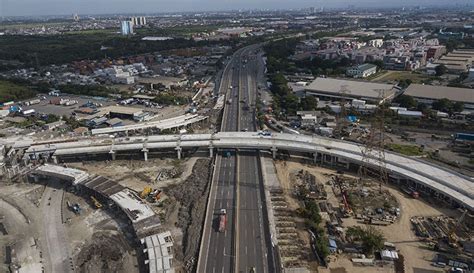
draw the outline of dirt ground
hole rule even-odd
[[[414,272],[419,272],[419,269],[431,270],[433,272],[443,272],[439,269],[431,266],[432,261],[435,256],[435,252],[424,248],[422,243],[418,239],[412,230],[410,218],[414,216],[426,216],[445,215],[455,217],[459,217],[459,212],[444,208],[436,208],[426,202],[422,199],[414,199],[406,195],[389,185],[386,185],[382,188],[389,191],[397,201],[401,211],[401,215],[395,223],[387,226],[376,227],[383,232],[387,241],[395,244],[405,258],[405,267],[407,273]],[[280,162],[275,162],[280,182],[286,193],[291,193],[293,183],[295,180],[293,176],[302,169],[307,171],[316,176],[317,180],[323,182],[328,181],[331,175],[336,175],[335,171],[310,165],[303,164],[295,162]],[[318,268],[319,272],[341,273],[346,272],[394,272],[393,267],[368,267],[354,266],[343,254],[336,257],[332,255],[330,264],[328,269]],[[332,191],[330,186],[326,184],[326,191],[328,194],[328,203],[337,206],[340,202]],[[355,218],[345,218],[343,224],[344,227],[360,225]],[[288,198],[289,203],[292,203],[292,207],[298,204],[294,198]]]
[[[458,164],[459,168],[456,168],[457,170],[470,176],[474,176],[474,165],[469,162],[469,157],[465,156],[453,151],[448,146],[451,141],[449,133],[441,134],[437,131],[435,135],[439,136],[439,139],[432,139],[430,133],[414,132],[407,132],[410,139],[413,138],[414,141],[409,141],[402,139],[400,135],[398,135],[391,133],[386,133],[387,139],[389,139],[391,143],[409,145],[413,145],[424,146],[424,152],[429,153],[434,153],[437,149],[439,152],[439,160],[436,160],[438,164],[445,162],[454,162]],[[434,158],[429,160],[435,160]],[[450,166],[451,168],[454,166]]]
[[[159,188],[174,184],[184,180],[189,176],[196,161],[196,158],[191,157],[180,161],[172,159],[163,159],[153,158],[146,162],[139,160],[120,160],[104,162],[92,162],[69,163],[70,167],[78,168],[86,171],[92,174],[100,175],[111,179],[118,182],[122,185],[138,192],[142,191],[146,186],[157,187]],[[177,174],[176,177],[169,177],[165,179],[157,181],[155,180],[162,171],[168,172],[170,170],[177,170]]]
[[[114,272],[121,273],[135,272],[138,270],[134,266],[136,258],[129,254],[134,251],[129,247],[122,234],[118,232],[95,232],[91,239],[81,250],[78,254],[75,264],[76,266],[77,272],[92,273],[116,273]]]
[[[187,272],[191,272],[191,269],[194,268],[198,253],[199,247],[199,240],[202,229],[202,224],[205,214],[207,195],[208,197],[211,174],[211,160],[207,159],[198,159],[190,174],[184,182],[169,187],[164,190],[166,194],[174,199],[176,205],[173,213],[178,217],[174,223],[182,232],[181,238],[175,238],[175,242],[181,240],[181,244],[175,245],[175,258],[179,261],[184,262],[184,267]],[[171,220],[169,224],[173,223]]]

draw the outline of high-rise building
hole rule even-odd
[[[130,35],[134,34],[133,29],[133,22],[131,21],[121,21],[121,31],[122,35]]]
[[[146,17],[142,16],[140,17],[131,17],[130,20],[133,24],[135,26],[142,26],[146,25]]]

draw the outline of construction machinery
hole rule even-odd
[[[410,196],[415,199],[419,198],[419,193],[417,191],[410,187],[402,187],[402,191],[409,195]]]
[[[161,198],[162,191],[157,189],[153,190],[151,193],[150,192],[146,198],[147,201],[151,203],[155,203],[157,201]]]
[[[102,208],[102,204],[93,196],[90,197],[95,207],[98,209]]]
[[[347,218],[348,217],[353,214],[353,212],[350,206],[348,201],[348,197],[347,190],[343,187],[342,183],[342,179],[340,176],[336,176],[335,179],[335,184],[339,187],[341,194],[342,200],[344,207],[344,214]]]
[[[147,198],[148,195],[152,192],[152,188],[150,187],[145,187],[143,191],[140,194],[140,198],[143,199]]]
[[[461,216],[460,216],[456,222],[456,224],[452,226],[447,235],[448,243],[449,241],[449,246],[453,248],[459,248],[458,239],[457,235],[456,237],[456,232],[462,223],[467,213],[467,210],[464,210],[464,211]]]
[[[77,215],[81,214],[82,210],[82,209],[78,203],[74,204],[73,204],[68,201],[67,202],[67,207]]]

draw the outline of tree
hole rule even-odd
[[[464,103],[460,102],[456,102],[454,103],[453,103],[452,107],[452,111],[455,112],[462,112],[464,109]]]
[[[408,87],[412,82],[412,80],[410,79],[401,79],[403,80],[399,80],[398,86],[404,89]]]
[[[401,107],[404,107],[410,109],[414,108],[418,105],[417,104],[416,100],[412,97],[411,96],[402,94],[396,98],[394,100],[395,103],[399,103]]]
[[[441,76],[447,72],[447,69],[445,65],[443,64],[439,64],[441,65],[436,66],[435,70],[436,74],[436,76]]]
[[[379,70],[383,69],[384,65],[384,64],[383,60],[375,60],[369,63],[376,65],[377,66],[377,70]]]
[[[452,107],[452,103],[449,99],[445,98],[438,100],[432,103],[432,107],[433,109],[445,112],[449,112],[449,111]]]
[[[301,106],[303,110],[307,111],[311,111],[316,109],[318,105],[318,103],[317,99],[313,96],[308,96],[302,99],[301,100]]]
[[[358,226],[354,226],[347,229],[346,235],[351,241],[356,242],[361,242],[363,250],[366,255],[371,256],[373,255],[375,251],[381,249],[383,245],[385,239],[383,235],[380,231],[376,229],[372,226],[368,226],[365,228]]]

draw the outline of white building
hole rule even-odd
[[[357,66],[347,69],[346,74],[355,78],[364,78],[374,74],[377,72],[377,66],[376,66],[372,64],[363,64],[358,66]]]
[[[121,21],[121,34],[124,35],[130,35],[134,34],[133,27],[133,22],[131,21]]]
[[[374,40],[370,40],[368,43],[368,45],[372,47],[376,47],[378,48],[383,46],[383,39],[372,39]]]
[[[474,68],[470,68],[468,77],[470,80],[474,80]]]

